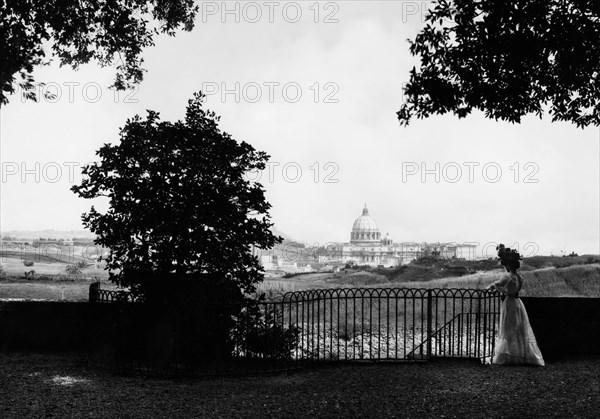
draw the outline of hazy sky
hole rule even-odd
[[[460,121],[452,115],[413,121],[408,128],[400,127],[395,114],[402,104],[402,88],[415,61],[408,51],[407,37],[412,39],[422,25],[425,2],[346,1],[330,2],[275,2],[271,11],[267,3],[225,3],[232,13],[225,13],[222,2],[202,2],[195,31],[157,39],[156,46],[144,52],[146,75],[138,90],[116,95],[109,89],[115,70],[90,64],[77,71],[55,65],[38,70],[36,80],[48,83],[50,91],[61,93],[54,101],[24,102],[17,95],[0,111],[1,169],[1,230],[81,229],[80,215],[92,205],[69,191],[69,186],[80,181],[80,167],[95,159],[95,151],[105,142],[116,142],[126,119],[149,109],[159,111],[163,120],[182,119],[188,99],[199,89],[210,93],[206,106],[221,115],[221,128],[239,141],[243,140],[271,155],[270,171],[260,174],[277,228],[299,240],[322,244],[349,240],[352,224],[366,202],[383,235],[388,232],[395,241],[471,242],[516,244],[527,255],[567,252],[600,253],[600,153],[599,128],[579,129],[570,124],[529,117],[520,124],[496,122],[476,113]]]

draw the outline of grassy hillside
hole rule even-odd
[[[90,282],[79,281],[71,283],[62,283],[52,282],[44,283],[36,282],[28,283],[24,282],[0,283],[0,300],[5,299],[11,300],[14,299],[33,300],[64,301],[87,301],[89,298],[89,288]],[[108,284],[102,287],[107,288]]]
[[[600,263],[600,256],[596,255],[584,255],[580,256],[568,257],[550,256],[535,256],[523,259],[522,270],[530,270],[550,267],[561,268],[567,267],[575,265],[594,264]]]
[[[21,254],[15,255],[8,253],[0,254],[0,280],[18,280],[24,278],[24,271],[35,271],[35,279],[41,279],[52,280],[69,279],[65,269],[69,263],[64,261],[56,255],[37,255],[25,256]],[[95,265],[90,263],[87,267],[83,268],[81,274],[77,277],[80,279],[90,279],[96,277],[104,279],[108,277],[107,271],[100,267],[96,269]],[[24,260],[32,261],[35,263],[31,266],[24,266]],[[74,263],[72,259],[70,263]]]
[[[503,272],[504,270],[496,259],[491,259],[470,261],[462,259],[435,259],[426,257],[395,268],[375,268],[361,267],[364,269],[375,274],[386,276],[390,283],[396,282],[400,283],[416,281],[420,282],[445,278],[459,277],[486,272]],[[547,256],[537,256],[525,259],[522,263],[521,272],[525,272],[545,268],[564,268],[570,266],[596,264],[600,263],[600,256],[594,255],[585,255],[573,257]]]
[[[600,264],[588,264],[586,265],[575,265],[564,268],[546,268],[530,271],[521,272],[524,282],[521,296],[550,297],[600,297]],[[440,279],[422,282],[406,282],[387,284],[395,287],[418,288],[484,288],[502,276],[504,272],[498,270],[488,272],[457,277]]]
[[[258,286],[259,292],[265,292],[269,298],[276,299],[287,292],[318,288],[365,287],[436,288],[455,288],[482,289],[501,277],[506,272],[498,269],[461,276],[436,279],[430,279],[424,274],[422,280],[417,280],[418,268],[410,267],[404,271],[412,274],[410,281],[390,281],[376,270],[370,272],[360,271],[353,273],[349,270],[347,276],[342,272],[334,274],[309,274],[287,279],[268,279]],[[561,268],[544,268],[536,270],[522,271],[524,283],[520,296],[551,297],[593,297],[600,298],[600,264],[584,264]]]

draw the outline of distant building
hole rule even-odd
[[[276,245],[273,249],[264,250],[251,246],[252,255],[258,258],[261,265],[267,272],[300,272],[330,270],[337,271],[341,267],[350,262],[361,265],[393,267],[407,264],[416,259],[425,256],[444,259],[457,258],[464,258],[473,261],[475,254],[475,244],[395,242],[388,234],[382,235],[375,221],[369,214],[366,204],[360,216],[353,223],[349,242],[339,244],[325,255],[316,253],[293,242]]]
[[[375,221],[369,214],[366,204],[361,214],[354,222],[350,236],[350,243],[343,244],[341,250],[342,256],[342,260],[348,262],[352,261],[358,265],[387,266],[397,266],[402,264],[402,256],[387,233],[383,238]]]
[[[350,236],[350,242],[341,245],[341,257],[343,261],[363,265],[392,267],[409,263],[413,260],[423,256],[428,256],[440,258],[447,258],[462,257],[466,259],[473,259],[475,245],[450,243],[415,243],[407,242],[395,243],[387,234],[383,237],[376,223],[369,213],[366,203],[362,213],[354,222]]]

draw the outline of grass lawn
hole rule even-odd
[[[8,257],[4,254],[0,259],[4,278],[0,278],[0,299],[24,299],[58,301],[80,301],[87,300],[89,295],[89,285],[98,277],[103,283],[102,288],[112,288],[112,284],[107,281],[107,271],[96,269],[93,263],[82,269],[82,273],[74,279],[67,275],[65,269],[68,263],[54,261],[37,254],[39,260],[29,267],[24,266],[22,258]],[[35,279],[23,279],[23,272],[35,270]]]
[[[121,376],[89,368],[80,354],[44,354],[0,353],[0,417],[9,419],[29,417],[92,418],[116,417],[127,418],[180,418],[197,417],[216,418],[369,417],[380,418],[387,417],[418,418],[425,417],[468,418],[524,417],[593,418],[600,412],[600,358],[568,359],[549,364],[545,367],[507,367],[484,365],[467,361],[435,361],[417,364],[329,364],[284,374],[178,380]]]
[[[51,282],[47,283],[5,282],[0,282],[0,299],[29,299],[33,300],[68,301],[79,301],[88,300],[89,296],[89,287],[90,281],[85,282],[65,283],[57,283]]]
[[[560,268],[549,267],[529,271],[519,272],[523,278],[523,287],[520,293],[521,297],[587,297],[600,298],[600,265],[596,264],[578,265]],[[406,288],[440,288],[483,289],[506,273],[502,271],[492,271],[477,274],[467,275],[461,277],[437,279],[423,282],[409,282],[378,285]]]
[[[0,263],[2,270],[6,276],[17,278],[23,277],[25,271],[35,270],[35,277],[46,276],[54,277],[58,276],[69,277],[65,270],[69,263],[43,255],[36,255],[29,258],[25,256],[17,257],[7,256],[6,252],[0,253]],[[108,274],[100,265],[97,269],[88,259],[88,266],[81,269],[80,278],[92,279],[94,277],[107,278]],[[24,266],[24,259],[35,262],[32,266]]]
[[[600,297],[600,264],[590,264],[588,265],[578,265],[562,268],[545,268],[523,272],[524,283],[521,297]],[[87,299],[89,285],[92,280],[92,273],[83,278],[71,282],[23,280],[13,276],[9,279],[0,280],[0,299],[12,298],[78,301]],[[266,293],[269,298],[275,300],[279,299],[288,292],[320,288],[335,288],[346,287],[350,285],[341,285],[338,278],[326,273],[316,273],[287,278],[268,278],[258,286],[258,293]],[[458,288],[481,289],[500,277],[501,272],[494,271],[453,278],[448,278],[417,282],[376,284],[375,287],[426,288]],[[102,288],[115,288],[107,281],[105,272],[101,270]],[[43,269],[58,270],[56,266],[43,264]],[[36,276],[40,267],[36,263]]]
[[[520,295],[524,297],[600,297],[600,264],[575,265],[561,268],[547,267],[539,269],[521,272],[524,282]],[[344,280],[343,273],[319,273],[294,276],[290,278],[269,278],[257,287],[260,292],[264,292],[270,297],[278,297],[288,292],[319,288],[331,288],[350,287]],[[499,270],[485,272],[457,277],[451,277],[439,279],[405,282],[394,282],[371,284],[355,283],[354,287],[401,288],[440,288],[483,289],[503,275],[505,271]]]
[[[80,280],[64,282],[52,281],[31,281],[19,279],[12,279],[8,280],[0,280],[0,300],[5,299],[18,299],[37,300],[60,301],[87,301],[89,298],[89,287],[91,280]],[[102,281],[102,289],[112,289],[116,287],[107,281]]]

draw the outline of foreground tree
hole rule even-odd
[[[0,87],[0,106],[8,102],[8,96],[14,93],[18,85],[22,89],[26,98],[36,100],[35,81],[32,74],[36,66],[48,63],[45,47],[51,47],[51,56],[59,59],[61,65],[69,65],[74,68],[94,60],[102,66],[116,65],[116,77],[113,87],[120,90],[129,88],[141,81],[143,74],[141,53],[144,48],[154,45],[154,36],[160,33],[171,35],[180,27],[188,31],[193,28],[195,14],[198,9],[193,0],[126,0],[96,1],[90,0],[44,1],[0,0]],[[154,27],[150,24],[153,19]]]
[[[83,167],[84,180],[70,189],[83,198],[109,197],[109,210],[100,214],[94,207],[82,217],[84,225],[98,236],[96,243],[109,249],[107,268],[112,281],[147,299],[162,297],[178,285],[172,280],[206,278],[204,289],[237,291],[247,294],[254,292],[256,284],[263,279],[263,273],[257,257],[252,255],[251,246],[267,250],[282,239],[271,234],[270,204],[266,202],[262,185],[247,179],[246,172],[264,169],[269,156],[244,142],[239,143],[218,128],[219,118],[212,112],[202,109],[203,94],[198,93],[189,102],[185,119],[174,123],[161,121],[157,112],[149,111],[145,120],[138,116],[128,120],[121,131],[119,145],[104,144],[97,153],[101,161]]]
[[[541,117],[547,107],[554,121],[569,121],[580,127],[600,124],[600,3],[594,0],[517,0],[510,2],[482,0],[436,0],[426,18],[426,26],[410,44],[410,53],[421,58],[420,70],[413,68],[405,90],[405,102],[397,114],[401,124],[408,125],[412,117],[424,118],[434,114],[455,113],[460,119],[476,109],[485,113],[486,117],[519,123],[522,116],[533,113]]]

